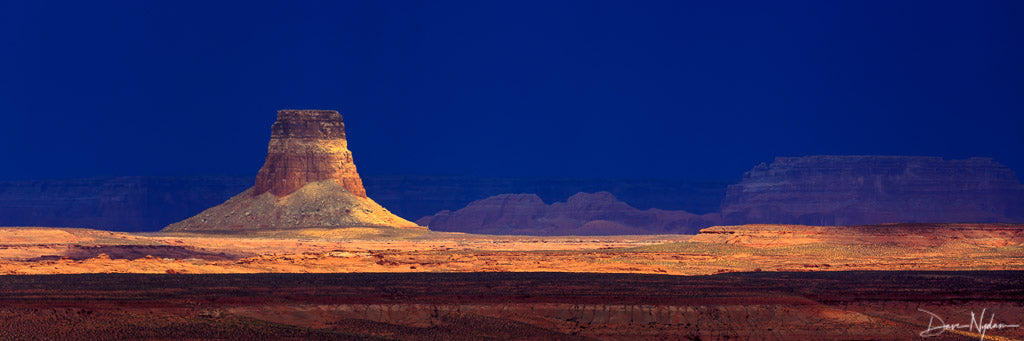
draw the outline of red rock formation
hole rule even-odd
[[[268,191],[279,197],[293,193],[309,183],[325,180],[335,180],[352,194],[361,197],[366,197],[366,193],[355,167],[351,153],[347,147],[347,142],[341,115],[337,111],[325,110],[280,110],[276,121],[271,128],[271,138],[265,163],[257,175],[256,185],[253,194],[258,195]]]
[[[695,233],[698,229],[716,224],[718,220],[717,214],[698,215],[682,211],[668,211],[656,209],[640,210],[618,200],[608,192],[578,193],[565,201],[547,205],[535,194],[504,194],[476,201],[457,211],[442,211],[432,216],[421,218],[417,223],[439,231],[445,231],[492,234],[535,235],[601,235]]]
[[[367,197],[349,151],[341,117],[336,111],[316,110],[281,110],[273,127],[265,164],[258,173],[255,186],[217,206],[206,210],[188,219],[168,226],[163,230],[170,232],[200,232],[207,231],[226,232],[271,229],[358,227],[419,227],[395,215]]]
[[[936,157],[896,156],[809,156],[805,157],[779,157],[770,165],[761,164],[745,174],[739,184],[729,186],[721,211],[725,225],[758,223],[824,225],[858,225],[905,222],[1019,222],[1024,220],[1024,188],[1012,170],[988,158],[972,158],[964,160],[946,160]]]

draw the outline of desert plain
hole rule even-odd
[[[3,317],[2,339],[262,338],[285,339],[567,339],[914,339],[939,322],[932,315],[967,326],[972,318],[1011,326],[1024,320],[1024,224],[891,224],[849,227],[782,225],[715,226],[694,235],[594,236],[543,237],[479,235],[401,228],[360,228],[271,230],[241,235],[206,233],[126,233],[72,228],[0,228],[0,313]],[[936,339],[980,339],[980,329],[931,330]],[[984,340],[1024,339],[1022,328],[1004,327],[985,330]]]
[[[578,236],[549,237],[480,235],[399,228],[304,229],[263,231],[243,235],[192,233],[129,233],[82,229],[32,228],[0,228],[0,274],[151,273],[193,274],[228,273],[427,272],[571,272],[703,275],[730,272],[784,271],[842,271],[865,270],[908,271],[1024,270],[1024,224],[890,224],[847,227],[783,225],[716,226],[702,230],[698,235]]]

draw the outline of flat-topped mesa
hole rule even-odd
[[[744,174],[741,183],[729,186],[720,212],[726,225],[761,223],[819,225],[860,225],[903,222],[937,223],[952,222],[1024,222],[1024,187],[1011,169],[989,158],[977,158],[946,160],[941,157],[856,155],[780,157],[769,165],[761,164]]]
[[[280,197],[290,194],[310,183],[326,180],[335,180],[346,190],[352,194],[361,197],[366,197],[366,193],[353,161],[352,154],[348,149],[342,116],[335,110],[279,110],[277,120],[271,128],[271,136],[265,163],[258,173],[253,195],[257,195],[268,192]]]

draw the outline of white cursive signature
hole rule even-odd
[[[984,320],[987,308],[982,310],[980,316],[976,316],[972,310],[970,324],[965,325],[960,323],[952,324],[946,324],[942,318],[932,312],[919,308],[918,310],[930,315],[929,321],[927,329],[918,334],[922,337],[931,337],[940,335],[948,330],[953,331],[957,329],[965,329],[969,332],[976,332],[980,333],[980,340],[984,341],[986,332],[993,329],[1018,328],[1019,324],[994,323],[994,313],[990,314],[987,324]]]

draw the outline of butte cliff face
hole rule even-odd
[[[395,215],[367,197],[348,147],[341,115],[337,111],[319,110],[280,110],[273,126],[266,161],[257,176],[255,186],[217,206],[206,210],[193,217],[166,227],[164,231],[192,232],[219,231],[223,232],[268,229],[358,227],[418,227],[417,225]]]
[[[577,193],[563,202],[557,202],[550,205],[546,204],[536,194],[503,194],[476,201],[457,211],[442,211],[432,216],[422,218],[416,222],[435,230],[444,231],[491,234],[534,235],[587,235],[696,233],[698,229],[716,224],[718,220],[717,214],[698,215],[682,211],[669,211],[656,209],[640,210],[618,200],[609,192]]]
[[[896,156],[808,156],[804,157],[779,157],[770,165],[761,164],[745,174],[740,183],[728,187],[721,211],[725,224],[771,223],[817,225],[855,225],[902,222],[1017,222],[1024,219],[1024,188],[1012,170],[988,158],[973,158],[962,160],[946,160],[936,157]]]
[[[272,126],[266,161],[258,173],[254,190],[256,195],[268,192],[280,197],[293,193],[309,183],[333,179],[350,193],[357,196],[366,197],[366,193],[353,161],[352,154],[348,149],[343,120],[337,111],[317,110],[280,110],[278,114],[278,119]]]

